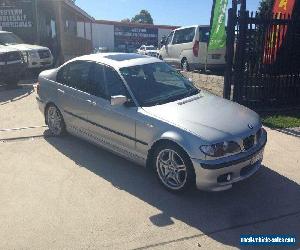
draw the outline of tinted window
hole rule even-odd
[[[90,74],[92,67],[92,63],[88,62],[80,61],[76,62],[73,62],[67,65],[59,71],[57,80],[58,82],[63,84],[74,88],[90,94],[95,94],[95,86],[91,80],[90,78]]]
[[[176,31],[174,36],[173,43],[174,44],[188,43],[193,41],[195,36],[195,27],[191,27],[193,28],[190,28],[179,30]]]
[[[104,81],[105,70],[104,66],[99,64],[95,64],[95,65],[92,78],[93,84],[94,82],[96,92],[95,95],[102,98],[109,99],[108,93],[107,92],[105,80]]]
[[[124,84],[122,80],[116,71],[111,68],[107,67],[105,67],[105,80],[107,89],[107,93],[109,97],[119,95],[121,95],[129,97],[127,93],[127,91]]]

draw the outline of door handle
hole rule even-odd
[[[58,93],[59,92],[62,94],[66,93],[63,91],[65,90],[58,89]]]
[[[96,106],[96,102],[95,102],[91,100],[87,100],[88,103],[93,106]]]

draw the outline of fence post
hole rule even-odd
[[[247,21],[249,13],[249,12],[242,10],[240,10],[240,15],[238,19],[239,33],[236,52],[235,63],[234,84],[233,100],[240,103],[242,98],[243,92],[244,79],[245,61],[245,50],[247,31]]]
[[[235,17],[236,13],[235,13],[233,8],[230,8],[228,11],[227,35],[226,50],[226,65],[224,81],[223,97],[226,99],[230,99],[231,95],[232,74],[233,63],[234,55],[235,32],[236,19]]]

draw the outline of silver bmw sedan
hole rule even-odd
[[[44,71],[40,74],[37,89],[37,100],[41,111],[44,115],[46,123],[53,135],[60,136],[67,132],[82,138],[146,167],[153,168],[159,180],[166,189],[175,192],[181,192],[195,186],[201,190],[219,191],[231,188],[234,183],[242,180],[252,175],[260,168],[267,139],[267,133],[262,127],[260,117],[254,112],[240,105],[213,95],[203,90],[199,90],[187,79],[174,69],[158,59],[136,54],[110,53],[83,56],[72,60],[56,69]]]

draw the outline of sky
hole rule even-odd
[[[119,21],[126,18],[132,18],[135,14],[139,13],[141,9],[145,9],[150,12],[154,20],[154,24],[175,25],[181,26],[197,24],[209,24],[212,5],[213,0],[76,0],[76,4],[96,19]],[[257,10],[259,0],[248,0],[247,6],[250,11]],[[229,0],[229,4],[231,4],[231,0]]]

